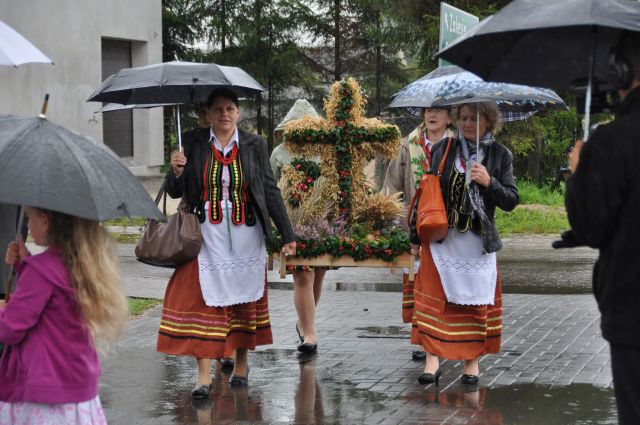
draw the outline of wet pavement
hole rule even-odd
[[[410,327],[401,323],[400,314],[401,294],[392,290],[401,276],[382,269],[343,269],[327,273],[328,283],[318,308],[319,354],[313,357],[300,357],[296,350],[295,313],[290,285],[271,277],[269,297],[274,344],[262,347],[250,354],[250,381],[248,389],[232,389],[227,385],[228,376],[217,369],[211,398],[195,404],[189,394],[195,382],[195,360],[156,353],[155,346],[160,307],[150,310],[143,317],[132,320],[120,345],[103,364],[100,392],[109,423],[118,424],[413,424],[617,424],[612,387],[608,346],[600,336],[598,311],[592,296],[587,294],[505,294],[504,299],[504,334],[501,354],[482,357],[479,387],[467,388],[458,382],[463,366],[457,361],[442,362],[443,374],[439,387],[418,385],[417,378],[425,363],[411,361]],[[141,265],[130,257],[130,247],[120,246],[127,293],[134,296],[161,297],[170,271]],[[567,261],[577,275],[580,261],[589,275],[594,252],[566,253],[539,262],[562,262],[562,256],[575,256]],[[536,244],[522,242],[523,248],[513,248],[513,257],[533,262]],[[544,280],[544,266],[539,266],[537,279]],[[503,280],[509,278],[502,264]],[[539,241],[540,252],[547,241]]]

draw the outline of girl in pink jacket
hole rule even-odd
[[[36,244],[48,247],[43,253],[31,256],[22,242],[9,244],[5,260],[18,271],[17,289],[8,303],[0,302],[0,340],[5,346],[0,362],[0,424],[56,423],[75,424],[101,424],[106,422],[98,394],[100,370],[97,348],[106,349],[120,334],[128,317],[128,306],[121,287],[113,240],[100,223],[60,213],[27,207],[26,212],[29,218],[29,231]]]

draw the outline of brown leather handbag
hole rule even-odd
[[[440,180],[453,139],[449,138],[445,152],[438,169],[437,175],[429,174],[424,174],[412,200],[409,212],[413,211],[416,200],[419,199],[416,221],[416,229],[419,237],[422,243],[432,242],[442,240],[447,236],[448,230],[448,222],[446,213],[446,209],[441,188]]]
[[[172,268],[184,263],[196,257],[200,250],[202,239],[199,219],[195,214],[188,212],[185,204],[181,201],[177,213],[168,218],[167,222],[159,222],[151,219],[147,224],[135,249],[135,254],[138,260],[149,265]],[[163,212],[166,217],[166,199],[165,180],[160,189],[155,200],[157,206],[163,196]]]

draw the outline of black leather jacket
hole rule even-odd
[[[603,337],[615,345],[640,347],[640,265],[638,249],[640,238],[640,181],[638,167],[640,156],[640,86],[629,93],[623,101],[613,122],[599,126],[581,150],[579,164],[575,173],[567,180],[565,199],[568,218],[577,241],[599,250],[599,257],[593,272],[593,290],[602,316],[601,325]]]
[[[284,243],[293,242],[295,238],[280,191],[275,182],[270,165],[266,144],[262,138],[253,134],[239,130],[239,154],[245,177],[249,184],[249,200],[253,209],[257,214],[259,221],[262,226],[266,240],[270,241],[272,230],[272,219],[280,233]],[[187,163],[183,172],[180,177],[176,177],[171,168],[168,173],[166,185],[167,193],[173,198],[178,198],[184,195],[185,200],[190,210],[197,212],[202,208],[202,177],[207,160],[210,154],[210,128],[203,128],[194,130],[184,134],[183,145]]]
[[[483,249],[488,253],[494,252],[500,249],[501,243],[495,224],[494,216],[496,207],[506,211],[512,211],[519,202],[519,194],[513,174],[512,154],[506,147],[495,142],[488,147],[483,163],[492,179],[488,188],[480,187],[480,192],[484,201],[484,211],[491,221],[490,226],[482,226]],[[441,180],[441,186],[448,214],[452,207],[448,201],[450,197],[448,191],[451,173],[460,141],[459,139],[455,139],[448,154]],[[429,173],[436,174],[445,152],[448,140],[444,139],[433,146],[431,153],[432,160]],[[412,243],[419,244],[420,240],[416,230],[416,216],[419,202],[416,200],[411,216],[410,230]]]

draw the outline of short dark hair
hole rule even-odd
[[[634,77],[636,80],[640,80],[640,33],[637,32],[625,31],[621,37],[618,46],[618,50],[623,57],[630,63],[633,69]]]
[[[214,102],[216,98],[222,97],[223,98],[232,101],[239,109],[239,101],[237,95],[232,91],[226,88],[218,88],[213,90],[208,97],[207,102],[207,107],[210,108]]]

